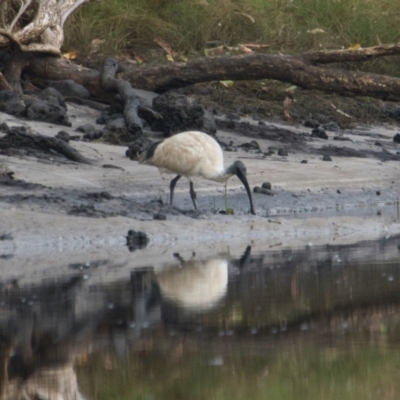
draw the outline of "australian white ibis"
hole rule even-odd
[[[210,136],[202,132],[196,131],[187,131],[175,135],[162,141],[153,144],[139,155],[138,159],[140,164],[144,164],[157,167],[161,173],[177,174],[175,178],[170,181],[170,204],[173,204],[174,189],[177,182],[182,176],[186,177],[190,183],[190,195],[195,209],[197,209],[196,198],[196,192],[194,191],[192,178],[198,177],[219,182],[225,182],[225,201],[226,199],[226,187],[227,181],[231,176],[235,175],[241,180],[248,194],[250,205],[250,213],[255,214],[251,191],[246,176],[246,166],[240,161],[236,161],[226,169],[224,167],[222,150],[217,141]]]

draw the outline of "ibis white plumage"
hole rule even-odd
[[[251,191],[246,176],[246,166],[240,161],[236,161],[227,168],[224,168],[223,153],[221,148],[217,141],[210,136],[202,132],[196,131],[187,131],[175,135],[162,141],[153,144],[139,155],[138,159],[140,164],[144,164],[157,167],[161,173],[177,174],[175,178],[170,181],[170,204],[173,205],[174,189],[177,182],[183,175],[190,181],[190,194],[195,209],[197,209],[196,198],[192,179],[195,177],[202,177],[205,179],[220,182],[226,182],[231,176],[236,175],[242,182],[247,192],[250,204],[250,213],[255,214]]]

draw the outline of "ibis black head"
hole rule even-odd
[[[237,160],[228,168],[229,172],[235,175],[240,179],[244,186],[248,195],[250,204],[250,210],[251,214],[255,215],[256,214],[255,209],[253,203],[251,191],[246,177],[246,168],[242,161]]]

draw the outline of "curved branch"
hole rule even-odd
[[[23,4],[23,5],[11,23],[7,30],[11,33],[15,26],[15,25],[26,10],[32,2],[32,0],[27,0],[27,2]]]
[[[372,73],[356,72],[335,68],[317,67],[303,60],[303,55],[295,56],[288,56],[252,53],[238,56],[226,56],[195,59],[185,63],[173,63],[157,67],[136,69],[128,72],[122,73],[121,77],[127,80],[135,87],[154,91],[161,93],[173,88],[183,87],[202,82],[224,80],[248,80],[271,79],[291,83],[303,88],[320,90],[340,93],[346,95],[360,95],[400,100],[400,78],[396,78]]]

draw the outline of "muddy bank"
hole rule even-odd
[[[72,126],[67,128],[43,122],[21,120],[6,114],[0,114],[0,120],[10,126],[24,126],[43,135],[54,137],[62,130],[75,138],[68,143],[90,162],[83,164],[67,160],[55,152],[50,154],[18,153],[0,148],[0,162],[3,172],[0,181],[0,235],[11,235],[12,239],[0,241],[0,263],[16,274],[24,268],[39,268],[37,259],[30,261],[30,255],[41,258],[41,268],[49,268],[71,258],[110,258],[123,265],[132,265],[132,253],[136,262],[162,258],[174,251],[207,251],[211,248],[224,249],[239,243],[257,246],[300,246],[310,243],[347,243],[400,233],[398,202],[399,157],[400,145],[392,140],[397,132],[395,127],[360,127],[338,132],[326,130],[327,139],[312,133],[314,128],[256,121],[250,117],[232,121],[217,117],[217,139],[225,151],[225,165],[239,159],[246,164],[251,188],[260,188],[253,193],[257,216],[249,215],[247,196],[239,180],[232,178],[228,183],[229,206],[234,209],[235,215],[224,215],[224,185],[202,180],[195,181],[199,211],[193,210],[188,183],[183,180],[176,187],[174,208],[168,205],[170,176],[161,177],[157,169],[139,164],[125,156],[126,147],[108,144],[101,141],[85,141],[75,129],[88,123],[95,125],[101,112],[88,107],[68,104],[68,113]],[[126,236],[129,229],[144,231],[149,237],[147,248],[130,253],[126,246]],[[48,260],[48,254],[57,254],[57,259]],[[270,182],[270,189],[261,190],[266,182]]]

